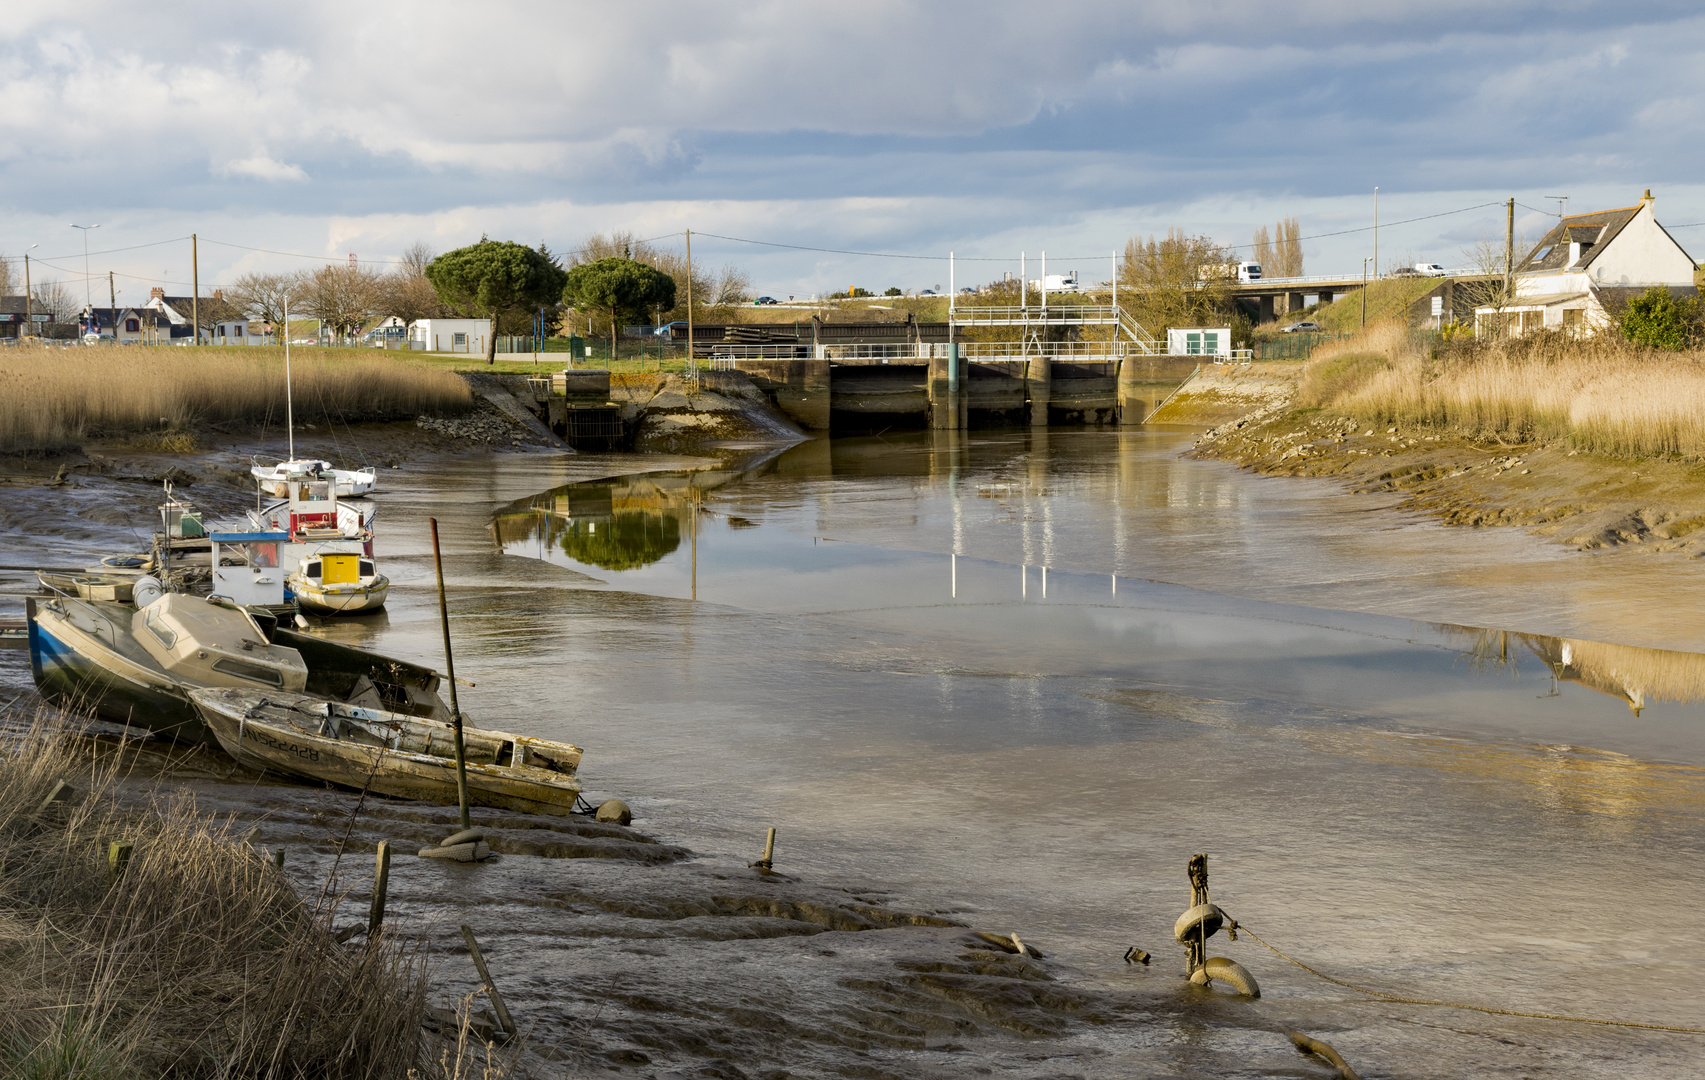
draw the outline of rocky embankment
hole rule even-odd
[[[1431,429],[1371,424],[1327,409],[1301,409],[1295,404],[1297,365],[1253,365],[1248,371],[1205,372],[1180,392],[1157,419],[1167,422],[1216,424],[1197,439],[1192,456],[1228,461],[1266,475],[1331,477],[1357,492],[1392,493],[1404,508],[1423,512],[1448,525],[1521,526],[1581,550],[1622,548],[1705,556],[1705,466],[1685,461],[1621,459],[1579,451],[1564,443],[1483,443]]]

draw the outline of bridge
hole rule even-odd
[[[1322,305],[1382,279],[1332,275],[1265,278],[1250,282],[1227,283],[1226,289],[1233,299],[1241,303],[1257,325],[1273,321],[1280,316],[1297,314],[1305,307],[1307,296],[1316,296]],[[1429,278],[1436,286],[1426,297],[1436,292],[1442,296],[1444,310],[1455,310],[1454,286],[1460,283],[1490,281],[1493,277],[1475,272],[1452,271],[1448,276]]]
[[[1247,350],[1236,356],[1172,354],[1118,305],[1072,305],[953,308],[947,322],[837,323],[753,324],[695,327],[692,350],[694,365],[742,373],[783,412],[807,429],[824,431],[891,426],[927,426],[950,429],[1012,425],[1141,423],[1204,362],[1248,359]],[[674,337],[685,339],[684,327],[675,329]]]

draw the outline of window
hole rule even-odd
[[[158,609],[150,607],[145,618],[145,624],[151,633],[165,648],[170,649],[175,646],[177,635],[160,617]]]
[[[468,342],[468,335],[464,332],[457,332],[452,334],[452,347],[458,349],[466,349]]]
[[[218,660],[212,665],[213,670],[240,678],[277,687],[283,684],[282,674],[275,669],[235,658],[226,657]]]
[[[126,332],[133,333],[139,332],[140,328],[140,320],[136,318],[129,318],[125,320],[125,328]]]

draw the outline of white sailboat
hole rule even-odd
[[[337,495],[345,497],[362,496],[372,491],[376,484],[377,470],[370,466],[354,470],[335,469],[330,462],[317,459],[297,459],[293,457],[289,460],[272,465],[255,464],[250,470],[263,492],[281,498],[286,495],[286,479],[291,473],[305,472],[318,477],[328,477],[335,482]]]

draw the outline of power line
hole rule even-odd
[[[109,254],[135,250],[169,244],[189,241],[190,237],[186,235],[178,238],[116,248],[87,252],[89,256]],[[35,262],[39,261],[45,262],[51,259],[83,257],[84,253],[80,252],[76,252],[63,256],[30,256],[30,261]],[[0,256],[7,262],[21,262],[25,256]]]

